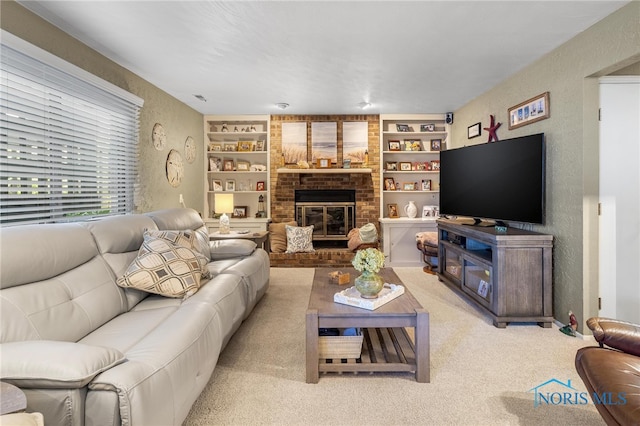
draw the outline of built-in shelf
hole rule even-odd
[[[278,168],[276,173],[303,174],[371,174],[372,172],[371,168],[307,168],[308,169],[300,168]]]
[[[381,217],[378,219],[380,223],[384,223],[386,224],[390,223],[415,224],[428,224],[435,225],[437,218],[434,217],[424,218],[419,217],[415,218],[403,217],[393,218],[385,217]]]

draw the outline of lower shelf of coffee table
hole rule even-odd
[[[362,332],[364,336],[361,357],[357,359],[319,359],[319,372],[416,372],[415,348],[413,341],[406,328],[363,328]]]

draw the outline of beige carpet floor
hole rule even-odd
[[[434,276],[425,274],[421,268],[395,268],[396,273],[430,314],[431,383],[418,384],[410,374],[395,373],[379,374],[322,374],[318,384],[305,384],[304,320],[314,269],[271,268],[271,288],[222,353],[208,385],[192,408],[184,425],[506,425],[604,425],[594,405],[534,405],[534,388],[554,378],[565,383],[570,380],[573,387],[580,391],[586,390],[574,368],[574,357],[577,349],[594,343],[562,334],[555,325],[549,330],[534,325],[510,325],[505,329],[497,329],[478,309],[455,294]]]

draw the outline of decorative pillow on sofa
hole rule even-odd
[[[201,255],[202,256],[198,256],[198,260],[201,265],[202,273],[202,278],[209,278],[209,272],[206,266],[210,259],[206,259],[211,255],[207,256],[202,253],[201,244],[195,230],[148,230],[144,233],[152,238],[158,238],[166,240],[177,246],[186,247]],[[208,253],[209,249],[207,244],[206,250]]]
[[[285,253],[311,252],[311,253],[315,252],[312,242],[313,226],[300,227],[287,225],[285,227],[287,239],[287,248]]]
[[[287,238],[286,233],[285,226],[297,226],[297,221],[289,221],[291,222],[273,223],[269,225],[269,237],[270,251],[274,253],[284,253],[287,249]]]
[[[122,277],[118,278],[117,284],[124,288],[135,288],[147,292],[175,298],[179,298],[192,295],[198,290],[203,269],[202,262],[202,255],[189,248],[174,244],[164,238],[154,238],[145,232],[144,241],[135,260],[130,264]]]

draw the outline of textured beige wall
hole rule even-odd
[[[480,121],[483,127],[488,126],[490,113],[495,115],[497,121],[503,123],[497,134],[502,139],[545,132],[547,145],[546,224],[532,229],[555,236],[554,259],[554,317],[567,324],[569,309],[576,314],[581,324],[590,316],[597,314],[598,283],[597,278],[598,247],[597,242],[598,146],[598,90],[597,77],[628,67],[640,59],[640,2],[634,1],[593,26],[510,78],[456,111],[450,148],[487,141],[487,134],[483,131],[482,137],[467,140],[467,126]],[[550,91],[550,118],[509,131],[507,109],[546,91]]]
[[[179,193],[183,194],[186,205],[202,212],[204,183],[203,174],[203,115],[197,112],[146,81],[91,49],[25,9],[13,1],[1,0],[0,24],[3,29],[71,63],[144,99],[144,105],[141,111],[139,155],[139,194],[136,198],[137,210],[143,212],[164,208],[178,207]],[[196,160],[191,164],[185,163],[185,178],[178,188],[171,187],[166,179],[165,170],[166,157],[170,149],[176,149],[184,155],[184,142],[188,136],[192,136],[198,148]],[[167,144],[163,151],[157,151],[151,143],[151,130],[156,122],[162,123],[167,135]]]

